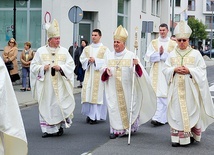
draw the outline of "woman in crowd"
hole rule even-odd
[[[14,38],[12,38],[8,41],[8,45],[6,46],[5,46],[3,54],[3,59],[7,67],[12,82],[16,82],[15,81],[20,79],[20,77],[18,73],[18,68],[17,57],[18,51],[17,44]]]
[[[82,67],[82,65],[79,59],[81,54],[82,54],[83,49],[88,45],[88,41],[84,40],[81,40],[81,47],[76,50],[75,53],[74,59],[75,63],[75,73],[77,76],[77,80],[80,81],[80,86],[79,84],[78,88],[82,88],[82,83],[84,79],[84,76],[85,72]]]
[[[31,43],[29,42],[25,42],[24,47],[24,49],[21,54],[20,59],[20,60],[22,64],[22,88],[19,90],[23,91],[27,91],[25,90],[29,91],[31,90],[30,85],[30,80],[29,76],[30,72],[30,65],[32,58],[33,60],[34,53],[33,55],[33,50],[31,48]],[[28,82],[27,81],[27,76],[28,78]],[[27,89],[27,84],[28,84],[28,88]]]

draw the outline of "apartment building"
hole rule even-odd
[[[172,5],[174,1],[174,26],[176,25],[175,23],[180,21],[181,20],[186,20],[189,18],[193,17],[197,19],[207,26],[206,32],[207,30],[208,34],[208,39],[206,40],[197,40],[197,37],[195,42],[196,46],[201,46],[202,44],[205,48],[205,46],[209,46],[210,42],[211,32],[213,32],[214,25],[213,24],[214,18],[212,18],[214,9],[214,0],[175,0],[171,0],[171,5],[170,3],[171,9],[171,10],[173,9]],[[172,29],[172,25],[171,23],[171,27]],[[193,29],[193,33],[194,35],[194,31]],[[193,44],[195,43],[193,42],[192,42]],[[172,17],[172,15],[170,16]],[[172,18],[170,19],[172,20]]]

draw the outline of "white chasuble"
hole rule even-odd
[[[41,115],[46,122],[51,125],[58,124],[66,118],[73,115],[73,113],[75,106],[75,102],[73,94],[74,80],[74,66],[75,68],[74,62],[72,58],[66,49],[60,46],[53,53],[48,46],[44,46],[39,48],[36,53],[34,59],[32,60],[30,68],[31,72],[31,85],[33,96],[39,103],[39,111]],[[64,73],[64,77],[59,71],[55,71],[55,75],[51,75],[51,67],[55,65],[59,65]],[[44,66],[50,64],[50,67],[48,71],[44,71]]]
[[[133,58],[135,58],[134,53],[125,49],[121,54],[115,54],[115,52],[111,52],[105,53],[105,63],[103,67],[103,72],[107,68],[109,68],[112,75],[108,80],[104,82],[107,103],[110,122],[111,127],[118,130],[128,129],[129,125],[130,108],[132,95],[132,88],[133,62]],[[134,123],[138,117],[139,119],[139,125],[144,123],[151,119],[155,112],[156,108],[156,97],[151,85],[148,75],[143,66],[139,63],[140,66],[144,74],[140,78],[135,72],[135,81],[133,103],[132,123]]]
[[[93,44],[92,42],[92,44],[84,48],[84,49],[80,57],[80,61],[82,64],[82,66],[85,71],[85,75],[83,83],[82,93],[81,94],[81,99],[82,97],[81,103],[101,104],[103,104],[103,92],[104,88],[103,87],[103,83],[101,82],[101,78],[100,69],[102,66],[104,61],[103,57],[105,53],[106,52],[110,50],[101,43],[97,44]],[[91,57],[95,58],[95,62],[93,64],[88,62],[88,61],[90,57]]]
[[[165,76],[163,75],[162,71],[164,64],[164,63],[167,58],[169,53],[175,48],[176,44],[176,42],[171,40],[170,39],[169,37],[165,38],[164,39],[159,37],[160,38],[152,40],[147,50],[147,52],[145,56],[145,61],[151,63],[150,76],[152,81],[152,85],[154,90],[156,93],[157,97],[167,97],[167,85],[165,80]],[[159,50],[161,46],[163,47],[164,51],[165,52],[161,55],[159,54],[160,50]]]
[[[168,122],[172,128],[181,131],[188,132],[192,131],[191,130],[197,123],[203,132],[207,127],[209,125],[214,121],[214,109],[212,99],[210,94],[209,89],[207,78],[206,67],[204,60],[199,51],[195,50],[189,47],[185,50],[180,50],[177,48],[172,52],[170,54],[166,61],[166,66],[163,71],[166,77],[167,83],[169,87],[168,100]],[[179,74],[174,74],[174,68],[180,66],[184,66],[188,68],[190,72],[190,74],[183,75]]]

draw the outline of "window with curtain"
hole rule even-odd
[[[188,10],[191,11],[195,11],[195,0],[188,0]]]

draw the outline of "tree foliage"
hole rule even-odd
[[[207,39],[207,35],[206,28],[207,28],[202,22],[197,19],[193,18],[189,18],[188,20],[188,24],[192,30],[192,33],[190,37],[191,40],[194,40],[194,38],[198,40],[201,39],[199,40]]]

